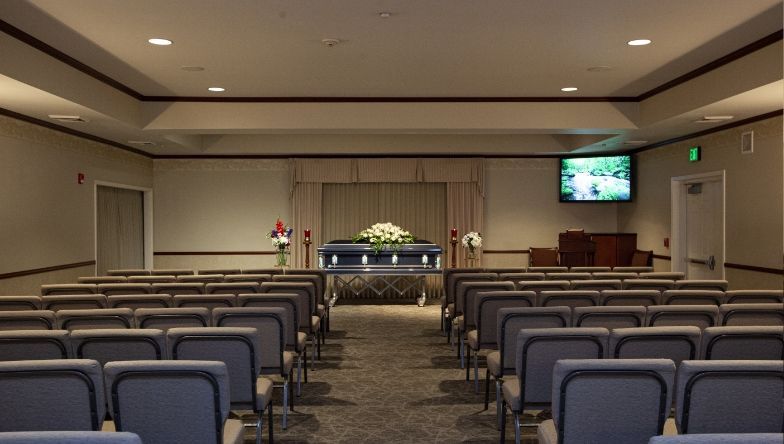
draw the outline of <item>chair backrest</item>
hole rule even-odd
[[[179,327],[205,327],[210,326],[210,312],[207,308],[201,307],[180,307],[176,308],[141,308],[134,311],[137,328],[150,328],[164,330]]]
[[[682,280],[686,277],[684,272],[643,272],[639,274],[639,279],[660,279],[677,281],[678,280]]]
[[[98,329],[96,330],[77,330],[71,332],[70,337],[73,352],[76,359],[92,359],[97,361],[102,365],[114,361],[158,360],[167,358],[165,336],[163,330],[153,329]]]
[[[41,296],[52,295],[70,295],[91,294],[100,293],[96,284],[49,284],[45,285],[41,285]]]
[[[0,392],[3,396],[3,408],[0,408],[0,432],[15,431],[101,430],[105,413],[104,386],[100,363],[92,360],[68,359],[56,359],[54,360],[37,360],[0,362]]]
[[[258,331],[254,328],[228,327],[208,327],[206,328],[177,328],[171,329],[166,333],[171,359],[178,360],[195,360],[220,361],[226,364],[229,376],[231,405],[232,409],[248,409],[256,411],[266,406],[256,406],[256,383],[261,367],[261,361],[259,337]]]
[[[495,273],[486,273],[478,271],[476,272],[469,272],[451,273],[447,275],[446,290],[447,303],[456,303],[457,286],[462,282],[489,282],[498,280],[498,275]]]
[[[235,281],[237,282],[211,283],[205,284],[205,294],[234,294],[236,295],[244,293],[258,293],[260,288],[260,283],[250,281]]]
[[[219,275],[217,274],[223,275],[242,274],[242,270],[239,268],[218,268],[214,269],[199,269],[196,274],[199,275]]]
[[[106,274],[110,276],[126,276],[147,275],[151,274],[151,271],[146,269],[114,269],[112,270],[107,270]]]
[[[484,267],[483,270],[484,272],[500,274],[504,274],[523,273],[526,271],[526,267]]]
[[[607,306],[644,306],[659,305],[661,298],[661,292],[657,290],[602,290],[600,296],[600,305]]]
[[[623,281],[623,290],[652,290],[665,291],[674,289],[674,281],[662,279],[627,279]]]
[[[123,276],[88,276],[86,277],[81,277],[77,278],[77,283],[84,284],[91,284],[114,283],[123,283],[127,282],[127,277]]]
[[[459,311],[462,304],[462,310],[465,326],[465,330],[469,331],[475,328],[475,312],[476,306],[475,301],[477,293],[489,291],[511,291],[515,290],[515,286],[513,282],[509,281],[498,281],[494,282],[463,282],[459,284],[455,308]]]
[[[609,331],[603,328],[568,328],[526,329],[519,330],[516,345],[516,375],[520,384],[522,406],[524,410],[529,404],[550,404],[553,369],[556,361],[563,359],[602,359],[606,357]]]
[[[116,430],[137,433],[145,444],[181,443],[198,444],[222,444],[223,426],[228,416],[230,407],[229,377],[226,365],[222,361],[165,361],[137,361],[113,362],[105,365],[106,385],[111,401],[110,406]]]
[[[173,283],[165,283],[153,284],[151,287],[151,293],[175,295],[193,295],[204,294],[205,290],[205,284],[198,282],[175,282]]]
[[[262,293],[288,293],[301,295],[304,299],[304,304],[299,307],[304,310],[309,315],[314,315],[316,312],[316,294],[315,285],[311,282],[274,282],[266,282],[261,284],[259,292]],[[300,325],[300,327],[305,328],[305,325]]]
[[[189,269],[151,269],[151,275],[172,275],[176,276],[185,275],[193,275],[195,270]]]
[[[119,308],[115,309],[98,309],[76,310],[61,310],[56,313],[56,317],[59,328],[67,330],[88,329],[108,329],[117,328],[121,329],[134,327],[134,313],[131,309],[125,308]]]
[[[62,309],[98,309],[107,308],[108,303],[106,297],[102,294],[91,294],[87,295],[49,295],[41,297],[41,307],[47,310],[58,311]]]
[[[726,291],[728,288],[728,282],[725,280],[675,280],[675,289],[687,290],[711,290]]]
[[[784,325],[784,304],[767,303],[765,304],[725,304],[719,307],[721,315],[721,326],[755,326],[770,325],[779,326]]]
[[[520,281],[544,281],[546,277],[546,273],[536,272],[519,272],[515,273],[498,273],[498,280],[505,281],[511,281],[515,282]]]
[[[272,282],[310,282],[314,285],[314,289],[317,303],[323,303],[324,295],[325,280],[319,274],[292,274],[295,272],[288,273],[284,274],[280,274],[272,276]],[[295,273],[301,273],[305,271],[300,270]]]
[[[536,273],[551,273],[568,272],[569,268],[565,266],[531,266],[526,269],[527,272]]]
[[[568,290],[572,284],[568,281],[550,280],[551,281],[544,280],[546,281],[518,281],[515,285],[515,289],[521,291],[533,291],[538,294],[542,291],[549,291]]]
[[[551,248],[529,247],[529,267],[538,267],[559,266],[559,257],[557,248]]]
[[[722,304],[725,298],[724,292],[715,290],[703,290],[682,289],[678,290],[667,290],[662,293],[661,303],[664,305],[714,305],[718,306]]]
[[[732,290],[725,292],[725,303],[729,304],[750,303],[780,303],[784,302],[784,290]]]
[[[498,329],[497,319],[499,310],[505,308],[513,308],[534,307],[536,295],[534,292],[514,291],[489,291],[487,292],[478,292],[474,300],[475,306],[474,312],[475,316],[474,323],[476,327],[478,338],[478,342],[480,349],[498,349]]]
[[[147,295],[116,295],[108,296],[108,308],[129,308],[133,310],[140,308],[165,308],[172,307],[173,301],[171,295],[165,294],[151,294]]]
[[[662,305],[658,306],[647,306],[647,325],[651,327],[658,326],[696,326],[702,329],[718,325],[719,307],[711,305]]]
[[[757,444],[781,444],[784,440],[784,433],[723,433],[719,434],[700,434],[678,435],[665,435],[652,437],[648,444],[748,444],[752,443]]]
[[[29,432],[8,432],[0,433],[0,444],[143,444],[137,434],[125,432],[78,431],[31,431]]]
[[[653,258],[653,251],[651,250],[646,251],[640,250],[635,250],[632,255],[630,265],[634,267],[651,267]]]
[[[242,274],[258,274],[273,275],[282,273],[280,268],[271,267],[273,268],[254,268],[242,269]]]
[[[574,281],[589,280],[594,279],[590,272],[555,272],[553,273],[546,273],[546,280],[557,280]]]
[[[653,266],[617,266],[612,268],[612,272],[632,272],[636,273],[653,272]]]
[[[603,272],[611,272],[611,267],[603,266],[578,266],[574,267],[570,267],[569,270],[571,272],[586,272],[590,273]]]
[[[23,311],[0,311],[0,331],[9,330],[36,330],[45,329],[50,330],[56,327],[56,320],[54,311],[44,310],[25,310]]]
[[[286,335],[286,343],[291,346],[297,345],[297,337],[300,325],[310,322],[310,315],[304,312],[299,310],[301,297],[300,295],[285,293],[257,293],[253,294],[238,295],[237,304],[238,307],[253,307],[266,308],[277,307],[285,310],[285,324],[287,328]]]
[[[625,307],[615,306],[589,306],[585,307],[573,307],[573,327],[601,327],[609,329],[643,327],[645,322],[646,308],[641,306],[629,306]]]
[[[0,296],[0,311],[13,311],[36,310],[41,310],[41,297],[37,296]]]
[[[611,290],[622,290],[622,281],[618,279],[595,279],[593,280],[576,280],[571,282],[571,289],[576,290],[592,290],[596,291]]]
[[[99,284],[97,290],[98,293],[102,293],[106,296],[115,295],[138,294],[146,294],[153,293],[151,285],[147,283],[109,283],[105,284]]]
[[[699,360],[701,361],[684,361],[678,369],[676,395],[677,399],[675,420],[680,434],[697,433],[778,433],[784,429],[784,361],[778,360],[767,361],[763,360],[741,361]]]
[[[576,360],[569,359],[559,361],[554,365],[552,386],[553,418],[558,434],[558,443],[565,444],[595,442],[630,443],[647,443],[651,437],[662,434],[670,410],[675,369],[673,362],[666,359],[644,359],[606,360],[596,359]]]
[[[275,373],[285,376],[284,353],[286,346],[286,332],[288,327],[286,323],[286,313],[283,308],[275,307],[238,307],[224,308],[220,307],[214,309],[212,313],[213,325],[217,327],[248,327],[257,329],[260,339],[261,373],[266,374]]]
[[[551,328],[561,328],[570,326],[571,318],[571,310],[567,307],[524,307],[522,308],[502,308],[498,310],[496,321],[498,347],[500,352],[500,359],[504,372],[514,370],[516,365],[517,334],[520,329]]]
[[[784,327],[778,326],[726,326],[722,327],[708,327],[703,332],[701,346],[701,359],[732,360],[769,360],[784,359]]]
[[[68,332],[64,330],[16,330],[14,331],[0,331],[0,361],[31,360],[66,359],[71,357],[71,349]]]
[[[636,279],[639,277],[637,272],[593,272],[593,279],[610,279],[615,280],[615,279],[623,281],[627,279]]]
[[[268,274],[237,274],[233,275],[224,275],[224,282],[228,283],[231,282],[250,282],[259,283],[267,282],[272,280],[272,275]]]
[[[211,311],[217,307],[232,307],[236,306],[236,295],[230,294],[212,294],[210,295],[177,295],[173,296],[173,306],[181,308],[201,307],[206,308]]]
[[[571,308],[591,306],[598,306],[600,293],[598,291],[582,290],[558,290],[556,291],[540,291],[537,298],[537,305],[545,307],[554,306],[567,306]]]
[[[177,277],[177,281],[183,283],[218,283],[224,281],[224,274],[197,274],[193,275],[183,275]]]
[[[677,366],[684,360],[698,359],[701,334],[701,330],[694,326],[677,326],[673,327],[648,327],[615,329],[610,332],[608,357],[620,359],[671,359]]]
[[[127,283],[148,283],[152,284],[157,283],[161,283],[176,282],[176,276],[172,275],[143,275],[139,276],[127,276]]]

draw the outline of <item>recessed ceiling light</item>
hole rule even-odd
[[[225,88],[221,87],[209,87],[208,90],[212,92],[221,92],[225,91]]]
[[[167,46],[172,45],[173,42],[170,40],[162,38],[152,38],[147,41],[151,44],[161,46]]]
[[[612,67],[603,65],[599,65],[601,66],[595,66],[587,68],[587,71],[592,72],[602,72],[612,70]]]
[[[185,71],[191,72],[195,72],[204,71],[205,69],[204,67],[198,66],[182,66],[181,69]]]
[[[331,38],[326,38],[321,40],[322,44],[323,44],[327,47],[331,48],[337,45],[341,42],[339,39]]]
[[[565,87],[561,88],[561,91],[566,92],[571,92],[576,91],[579,89],[576,87]]]
[[[59,121],[63,122],[76,123],[88,122],[88,119],[85,118],[78,115],[47,115],[50,119]]]
[[[380,18],[387,18],[391,17],[392,14],[389,12],[381,12],[378,14]]]
[[[705,116],[700,119],[695,121],[695,123],[717,123],[723,121],[730,120],[734,118],[734,116],[726,115],[715,115],[713,116]]]
[[[649,44],[653,42],[652,41],[648,39],[633,39],[635,40],[628,41],[627,44],[631,46],[644,46]]]

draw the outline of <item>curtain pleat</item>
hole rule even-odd
[[[108,269],[137,268],[144,268],[144,228],[143,205],[143,192],[139,191],[112,187],[97,186],[97,269],[98,275],[104,275]]]
[[[311,268],[318,268],[316,248],[326,241],[322,229],[322,182],[303,182],[295,185],[292,198],[292,219],[291,226],[296,230],[291,248],[292,258],[292,265],[298,268],[305,268],[305,247],[302,243],[305,229],[311,229],[310,262]]]
[[[468,232],[473,231],[481,233],[483,229],[483,197],[478,183],[470,182],[448,182],[446,187],[447,199],[447,224],[449,228],[458,228],[458,241]],[[457,243],[456,254],[456,267],[473,266],[480,266],[482,258],[481,249],[477,250],[477,259],[475,264],[466,263],[467,248],[462,247],[461,241]],[[446,265],[451,267],[452,252],[448,253]]]

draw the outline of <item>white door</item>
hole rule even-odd
[[[685,270],[687,279],[724,279],[724,207],[723,184],[720,178],[707,178],[701,181],[689,182],[683,184],[685,194],[686,216]]]

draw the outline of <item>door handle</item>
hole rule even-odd
[[[715,258],[716,257],[712,255],[707,259],[706,263],[708,267],[711,271],[715,269],[716,262]]]

